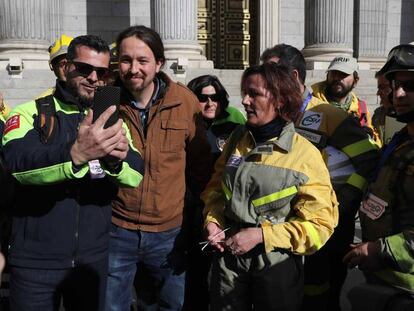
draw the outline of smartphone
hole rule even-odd
[[[113,125],[118,121],[119,117],[120,94],[121,94],[120,88],[115,86],[101,86],[97,88],[94,97],[92,109],[93,111],[93,122],[95,122],[104,111],[111,106],[114,105],[116,106],[116,110],[110,117],[105,124],[103,128],[107,128]]]

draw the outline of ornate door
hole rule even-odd
[[[206,57],[214,62],[215,68],[232,69],[243,69],[256,62],[257,52],[257,43],[256,39],[257,23],[256,15],[257,9],[257,0],[198,0],[198,39],[199,43],[203,48],[203,52]]]

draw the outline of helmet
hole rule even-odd
[[[50,63],[57,57],[59,56],[67,53],[67,50],[70,43],[73,39],[73,37],[68,36],[64,34],[62,34],[49,48],[50,59],[49,62]]]
[[[387,61],[383,67],[379,70],[378,75],[386,74],[384,76],[388,79],[392,78],[393,73],[399,71],[414,71],[414,45],[410,44],[402,44],[392,48],[387,57]]]
[[[391,49],[388,56],[386,64],[384,65],[378,73],[378,75],[384,74],[387,79],[393,82],[395,73],[397,72],[408,71],[414,72],[414,46],[411,42],[410,44],[404,44],[398,45]],[[400,114],[396,113],[396,120],[405,123],[409,123],[414,121],[414,110],[413,110]],[[392,92],[389,96],[392,98]]]
[[[117,51],[116,42],[113,42],[113,43],[109,45],[110,51],[110,66],[113,67],[117,66],[118,64]]]

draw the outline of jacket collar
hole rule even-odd
[[[279,137],[271,142],[275,145],[276,145],[283,150],[287,152],[290,152],[292,148],[293,142],[293,137],[295,134],[295,128],[293,122],[288,122],[284,127]]]
[[[62,81],[56,80],[56,84],[55,91],[53,95],[55,98],[62,102],[66,104],[73,105],[77,106],[80,112],[81,111],[88,107],[87,106],[79,101],[78,97],[76,97],[71,93],[66,90],[66,82]]]
[[[288,122],[283,128],[281,133],[280,136],[270,140],[267,142],[258,146],[256,146],[255,150],[256,151],[252,153],[269,153],[269,150],[266,149],[266,145],[268,146],[271,144],[276,146],[284,151],[288,153],[292,150],[293,140],[293,138],[296,132],[295,133],[295,128],[293,122]],[[248,133],[248,134],[254,142],[254,140],[253,135],[246,129]],[[273,147],[272,150],[273,152]]]

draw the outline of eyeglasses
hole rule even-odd
[[[394,58],[397,63],[404,66],[414,66],[414,45],[408,44],[403,44],[395,47],[390,51],[387,58],[387,62]]]
[[[400,89],[398,88],[402,88],[405,92],[414,92],[414,80],[398,81],[400,80],[392,80],[391,85],[392,83],[392,88],[394,91]]]
[[[218,102],[219,100],[219,95],[217,94],[198,94],[197,97],[200,102],[207,102],[209,98],[213,101]]]
[[[74,61],[70,61],[75,67],[76,71],[84,77],[88,77],[93,71],[95,71],[99,80],[101,80],[107,77],[109,72],[109,69],[105,67],[96,67],[87,63]]]

